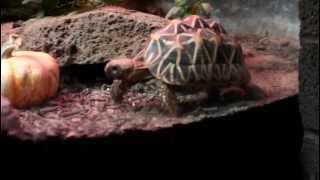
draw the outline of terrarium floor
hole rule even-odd
[[[105,137],[112,134],[120,134],[130,130],[156,131],[161,128],[169,128],[174,126],[192,123],[208,118],[213,121],[215,118],[257,107],[261,107],[267,104],[298,94],[298,62],[299,48],[287,40],[281,39],[263,39],[254,36],[250,37],[238,37],[243,44],[247,58],[246,62],[252,76],[252,84],[256,85],[267,95],[261,99],[243,98],[238,101],[229,102],[217,101],[205,106],[198,106],[177,117],[167,113],[160,108],[160,101],[157,96],[157,92],[153,90],[148,90],[147,85],[143,84],[139,84],[132,88],[125,97],[123,103],[116,105],[111,101],[110,92],[110,85],[102,82],[92,85],[78,84],[72,84],[63,87],[55,98],[40,106],[29,109],[21,110],[20,119],[25,138],[38,139],[44,139],[48,137],[69,138],[94,137]]]

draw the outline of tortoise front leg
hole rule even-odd
[[[162,82],[158,82],[160,83],[160,96],[162,100],[162,106],[171,113],[171,114],[176,115],[180,112],[177,111],[179,110],[178,105],[178,100],[175,94],[171,88],[166,84]]]
[[[121,103],[123,99],[123,95],[127,92],[129,88],[129,84],[124,81],[120,80],[114,80],[111,86],[111,97],[114,103]]]

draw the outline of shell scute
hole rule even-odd
[[[166,27],[152,34],[150,44],[146,50],[144,58],[151,74],[161,80],[168,84],[175,85],[185,85],[194,83],[211,82],[220,83],[231,81],[236,81],[240,82],[242,77],[248,76],[247,70],[244,66],[244,58],[241,46],[233,40],[233,39],[221,34],[222,30],[221,28],[216,30],[212,29],[211,25],[219,26],[220,24],[214,21],[208,21],[197,16],[191,16],[183,20],[174,20]]]

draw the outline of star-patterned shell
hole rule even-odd
[[[175,85],[185,85],[195,83],[238,84],[242,81],[247,81],[249,74],[246,69],[243,62],[244,60],[242,50],[240,45],[231,40],[227,41],[223,39],[221,35],[210,28],[206,21],[197,17],[193,17],[193,21],[189,20],[190,17],[183,20],[174,20],[166,27],[152,34],[150,42],[144,53],[144,63],[154,77],[163,81],[168,84]]]
[[[208,29],[214,32],[219,34],[224,33],[222,34],[227,34],[226,30],[224,28],[219,21],[213,18],[207,19],[199,17],[201,16],[196,15],[192,15],[187,17],[182,21],[183,23],[184,24],[190,26],[190,27],[198,29],[198,28],[207,29]]]

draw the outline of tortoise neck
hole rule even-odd
[[[140,51],[139,52],[133,59],[135,61],[142,61],[143,59],[144,54],[145,50],[146,49],[143,49]]]

